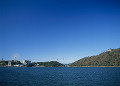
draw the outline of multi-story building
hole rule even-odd
[[[27,60],[23,60],[23,64],[26,65],[32,64],[31,63],[31,61]]]

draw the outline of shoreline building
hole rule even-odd
[[[23,64],[26,65],[32,64],[31,63],[31,61],[29,60],[23,60]]]
[[[11,64],[11,60],[8,60],[8,66],[13,66]]]

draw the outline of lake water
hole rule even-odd
[[[120,86],[120,67],[8,67],[1,67],[0,70],[0,86]]]

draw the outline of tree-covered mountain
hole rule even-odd
[[[49,62],[35,62],[31,63],[35,65],[33,66],[37,66],[50,67],[60,67],[64,66],[64,65],[56,61],[51,61]]]
[[[108,51],[107,51],[95,56],[87,57],[81,59],[69,65],[72,66],[120,66],[120,48],[116,49],[108,49]]]

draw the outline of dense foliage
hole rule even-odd
[[[37,66],[50,67],[62,67],[64,65],[56,61],[51,61],[49,62],[35,62],[31,63],[35,65],[33,66]]]
[[[8,65],[8,61],[0,61],[0,67]],[[12,67],[13,65],[22,64],[20,61],[16,61],[12,60],[11,63]]]
[[[89,57],[86,57],[75,62],[69,65],[72,66],[120,66],[120,48],[117,49],[112,49],[109,51],[104,52],[98,55]]]

